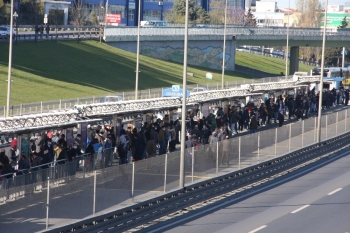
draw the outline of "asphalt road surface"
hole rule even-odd
[[[331,232],[343,233],[350,232],[350,202],[349,198],[350,194],[350,156],[348,156],[350,150],[339,152],[343,157],[329,164],[312,171],[298,178],[297,178],[232,205],[228,203],[221,205],[207,207],[197,214],[191,214],[191,211],[179,218],[173,219],[164,227],[160,227],[156,232],[179,233],[177,232],[198,233],[214,232],[227,233],[293,233],[297,232],[314,233],[333,233]]]

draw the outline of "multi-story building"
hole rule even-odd
[[[277,3],[278,2],[268,2],[256,1],[256,9],[253,13],[255,17],[257,22],[257,26],[262,27],[269,27],[273,26],[278,27],[283,27],[284,25],[284,13],[278,12]]]

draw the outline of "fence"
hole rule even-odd
[[[69,109],[75,105],[86,104],[99,103],[104,102],[107,96],[96,96],[91,97],[51,101],[35,103],[24,104],[13,106],[11,106],[10,112],[10,116],[18,116],[31,114],[52,112],[56,111],[60,111]],[[257,79],[233,81],[227,81],[225,84],[225,88],[232,88],[239,87],[243,84],[260,83],[272,82],[287,81],[291,80],[292,76],[284,77],[286,76],[275,76],[277,77],[272,77]],[[157,98],[162,96],[162,92],[163,88],[157,88],[153,89],[140,90],[138,93],[138,98],[140,99]],[[191,85],[187,85],[187,89],[190,90],[200,87],[204,87],[208,90],[221,90],[221,83],[217,83],[195,84]],[[109,94],[108,96],[120,96],[124,100],[135,100],[135,92],[118,92],[120,93]],[[0,116],[6,117],[6,106],[3,106],[3,108],[0,108]]]
[[[55,225],[67,224],[67,219],[79,219],[99,213],[103,213],[113,209],[121,208],[137,202],[141,202],[158,195],[178,189],[179,177],[180,151],[150,158],[140,161],[113,167],[108,167],[100,170],[92,169],[77,173],[59,176],[49,175],[59,173],[64,174],[63,169],[57,166],[47,172],[49,178],[33,184],[27,184],[0,190],[0,197],[3,202],[10,202],[1,206],[0,213],[5,221],[15,216],[10,210],[26,207],[21,213],[22,217],[31,214],[31,218],[38,219],[42,222],[46,219],[47,227]],[[315,143],[317,139],[317,118],[310,118],[277,128],[263,131],[215,143],[187,149],[185,153],[185,185],[191,184],[231,172],[264,161],[274,158]],[[321,121],[322,132],[321,140],[329,139],[347,132],[350,124],[349,109],[322,116]],[[26,231],[38,231],[46,227],[42,224],[36,224],[26,225]],[[66,168],[75,166],[76,164],[66,163]],[[6,228],[8,224],[2,224],[6,232],[11,230]],[[16,224],[16,228],[20,233],[20,226]],[[84,167],[89,166],[87,161]],[[40,189],[37,188],[40,183]]]

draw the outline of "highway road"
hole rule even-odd
[[[348,156],[350,150],[346,150],[338,153],[331,158],[324,161],[324,163],[330,163],[308,172],[305,168],[305,175],[293,179],[292,174],[285,177],[293,180],[272,188],[233,204],[228,201],[217,204],[210,205],[195,213],[190,211],[180,217],[171,220],[162,227],[158,227],[157,231],[147,231],[150,232],[161,232],[176,233],[180,232],[195,233],[217,232],[222,233],[293,233],[297,232],[318,233],[329,233],[333,232],[342,233],[350,232],[350,202],[349,198],[350,194],[350,156]],[[342,158],[336,160],[337,154]]]

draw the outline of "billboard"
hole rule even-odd
[[[117,24],[121,23],[121,14],[107,14],[106,21],[106,23],[111,24]]]
[[[343,22],[344,17],[348,17],[347,18],[348,23],[350,18],[349,15],[346,13],[327,13],[327,27],[333,27],[335,28],[342,25],[342,20]],[[320,25],[322,28],[324,24],[323,18],[324,20],[324,14],[322,14],[322,19]]]

